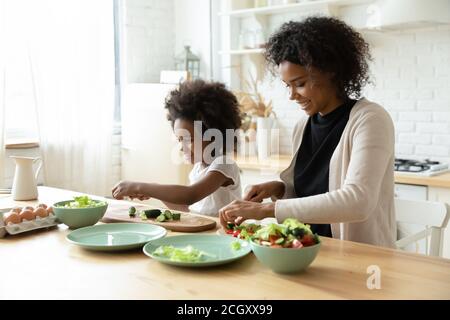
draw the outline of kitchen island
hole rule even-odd
[[[450,260],[431,257],[363,244],[322,237],[323,244],[317,258],[305,272],[291,275],[276,274],[258,262],[252,253],[241,259],[228,265],[198,269],[174,267],[162,264],[147,257],[139,250],[111,253],[89,251],[68,243],[65,238],[70,231],[63,224],[51,229],[0,238],[0,273],[2,277],[0,284],[0,299],[450,299]],[[45,187],[39,187],[40,202],[51,203],[72,198],[75,192]],[[372,271],[380,268],[380,289],[369,289],[366,282],[372,283],[373,276]],[[0,199],[0,209],[17,204],[9,197]],[[167,236],[178,234],[169,231]],[[216,233],[215,229],[205,233]],[[32,205],[38,202],[25,202]]]

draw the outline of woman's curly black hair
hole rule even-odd
[[[218,129],[226,138],[226,130],[231,129],[235,130],[240,128],[241,122],[238,100],[233,93],[226,89],[224,83],[214,82],[207,82],[203,80],[185,81],[178,88],[170,92],[165,102],[165,107],[168,111],[167,117],[173,126],[176,119],[180,119],[194,121],[202,121],[203,132],[209,129]]]
[[[265,54],[266,59],[271,67],[272,73],[281,62],[286,61],[297,64],[307,68],[313,67],[323,72],[331,72],[339,94],[345,98],[350,97],[359,98],[363,88],[369,81],[369,70],[368,61],[372,60],[368,44],[361,35],[341,20],[331,17],[316,17],[309,17],[302,21],[298,22],[291,21],[283,24],[279,30],[270,36]]]

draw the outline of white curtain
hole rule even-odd
[[[5,30],[4,18],[5,12],[4,3],[0,0],[0,189],[5,185],[5,149],[4,145],[5,133],[4,127],[5,127],[5,72],[5,51],[3,45],[4,41],[1,41],[5,38],[4,34]]]
[[[28,24],[28,47],[36,104],[36,110],[42,156],[44,163],[45,185],[52,186],[99,195],[109,195],[112,185],[112,143],[114,108],[114,49],[113,0],[11,0],[24,3],[20,14],[28,13],[23,22]]]
[[[0,62],[0,189],[5,185],[5,147],[4,143],[5,135],[4,127],[5,123],[5,103],[4,105],[5,94],[4,90],[5,86],[4,83],[5,77],[4,68]],[[0,54],[0,60],[2,57],[0,52]]]

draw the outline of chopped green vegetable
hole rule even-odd
[[[147,209],[149,210],[144,210],[144,212],[147,218],[156,218],[161,214],[161,210],[157,209]]]
[[[273,224],[269,224],[255,232],[254,237],[266,241],[268,241],[270,236],[280,236],[278,235],[286,236],[287,234],[287,227],[284,225]]]
[[[208,257],[215,257],[215,256],[199,250],[195,248],[190,245],[183,248],[178,248],[171,246],[161,246],[156,249],[153,253],[153,255],[158,256],[169,258],[171,261],[186,262],[199,262],[203,260]]]
[[[85,195],[86,196],[82,196],[74,197],[74,201],[70,201],[64,205],[60,205],[56,207],[71,208],[85,208],[96,207],[105,206],[107,203],[104,201],[97,200],[93,200],[87,196]]]
[[[179,213],[172,213],[172,219],[175,220],[180,220],[181,216],[181,214]]]
[[[167,220],[171,220],[172,218],[172,212],[170,210],[166,210],[164,211],[164,215],[166,219]]]
[[[132,218],[136,217],[136,208],[132,206],[130,207],[128,213],[129,211],[129,216]]]
[[[261,245],[276,248],[290,248],[299,249],[320,243],[320,239],[318,235],[312,233],[309,225],[301,223],[295,219],[287,219],[281,224],[270,224],[259,229],[251,238],[252,241]]]
[[[296,219],[292,218],[288,218],[284,220],[283,224],[291,230],[294,230],[298,228],[304,230],[308,233],[312,233],[312,232],[309,225],[301,223]]]
[[[236,250],[236,251],[241,249],[241,243],[238,241],[233,241],[232,243],[231,241],[231,245],[230,243],[232,249],[235,250]]]
[[[162,222],[166,221],[166,217],[164,213],[160,214],[156,219],[156,221],[161,222]]]
[[[139,215],[139,216],[141,219],[142,220],[147,220],[148,219],[146,213],[143,211],[141,211]]]
[[[159,209],[147,209],[149,210],[144,210],[140,211],[139,217],[143,220],[152,219],[156,219],[156,221],[161,222],[171,221],[176,220],[180,220],[181,216],[181,214],[180,213],[172,212],[169,210],[165,210],[163,211]]]

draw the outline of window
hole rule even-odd
[[[2,0],[2,24],[5,31],[4,39],[0,43],[4,43],[5,63],[4,71],[0,69],[0,76],[5,78],[4,106],[5,110],[5,143],[9,144],[33,142],[38,142],[39,135],[37,115],[36,94],[39,94],[34,72],[35,68],[33,64],[32,51],[29,47],[31,30],[36,22],[46,24],[49,17],[54,21],[64,23],[64,14],[70,14],[70,10],[64,6],[76,8],[90,5],[90,1],[85,1],[81,5],[79,0],[52,1],[18,0]],[[115,29],[116,83],[116,93],[115,120],[120,122],[120,103],[119,44],[119,17],[122,0],[113,0],[114,10],[110,10],[114,15],[114,23],[111,27]],[[67,44],[66,39],[54,39],[53,46],[61,40]],[[62,27],[72,27],[67,24]],[[33,11],[33,7],[40,9]]]
[[[20,1],[7,1],[4,3],[5,15],[4,13],[5,47],[6,63],[4,68],[5,90],[4,94],[5,114],[5,140],[6,144],[21,141],[37,141],[38,135],[35,107],[34,89],[30,63],[28,53],[26,37],[26,25],[23,24],[23,3]]]

